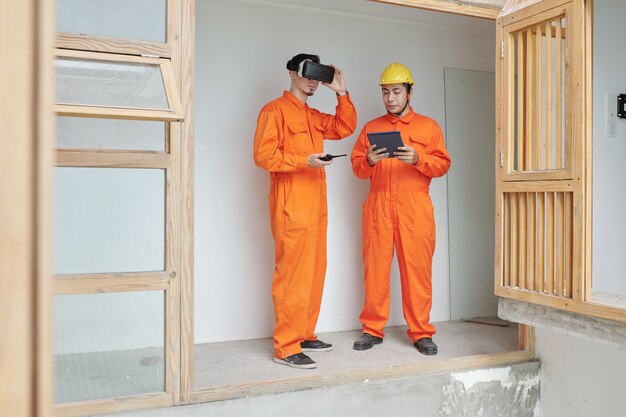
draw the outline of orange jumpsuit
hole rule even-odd
[[[390,291],[390,271],[395,245],[400,272],[402,293],[403,313],[408,326],[407,334],[413,342],[423,337],[431,337],[435,332],[435,328],[430,322],[430,313],[432,302],[432,258],[435,247],[435,230],[433,206],[429,194],[429,186],[432,178],[443,176],[449,169],[451,161],[445,146],[441,128],[434,120],[416,113],[411,109],[401,118],[387,114],[371,121],[364,126],[353,148],[351,159],[354,173],[357,177],[371,180],[370,191],[363,207],[362,225],[363,229],[363,249],[365,301],[360,317],[364,332],[379,337],[384,337],[384,327],[389,317]],[[405,144],[412,147],[419,153],[419,162],[413,166],[393,158],[385,159],[370,167],[365,156],[370,145],[366,133],[399,130]]]
[[[356,126],[356,112],[349,95],[339,96],[335,115],[325,114],[311,108],[286,90],[283,96],[272,101],[263,107],[258,118],[254,142],[254,157],[256,165],[270,172],[270,188],[269,199],[271,227],[275,243],[275,267],[273,277],[272,293],[275,315],[274,342],[274,356],[281,359],[301,352],[300,343],[304,340],[316,340],[315,329],[319,313],[326,270],[326,240],[327,222],[326,175],[323,168],[308,168],[308,155],[323,152],[323,139],[341,139],[353,133]]]

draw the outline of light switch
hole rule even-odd
[[[605,136],[608,137],[616,137],[617,131],[617,125],[616,121],[612,120],[614,121],[607,121],[606,124],[606,132]]]
[[[616,102],[618,94],[614,93],[607,93],[605,96],[605,137],[610,137],[612,138],[617,136],[617,112]]]

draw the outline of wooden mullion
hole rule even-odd
[[[517,171],[523,171],[522,167],[523,155],[523,147],[526,140],[526,127],[525,108],[526,102],[524,93],[525,89],[526,76],[525,67],[526,50],[525,46],[526,38],[525,32],[520,32],[516,35],[517,39],[517,111],[516,115],[517,119],[517,141],[516,145],[517,149],[516,164]]]
[[[574,245],[573,226],[573,202],[572,193],[566,193],[565,196],[564,206],[565,210],[564,217],[564,273],[565,280],[564,287],[564,296],[571,299],[573,296],[573,288],[572,284],[573,278],[573,249]]]
[[[91,416],[96,414],[111,413],[149,408],[159,408],[166,407],[169,403],[169,398],[162,392],[157,394],[151,394],[137,395],[130,397],[125,397],[109,399],[82,401],[71,403],[58,404],[54,406],[53,417],[76,417]]]
[[[547,244],[546,275],[546,291],[553,295],[554,291],[555,274],[554,272],[555,260],[555,232],[554,228],[555,224],[555,212],[554,210],[555,206],[554,202],[555,192],[548,192],[547,195],[546,207],[547,219],[547,235],[546,240]]]
[[[115,273],[85,274],[70,274],[56,275],[54,281],[54,294],[58,295],[63,294],[84,294],[110,292],[146,291],[151,290],[166,290],[169,286],[170,274],[164,271],[155,271],[157,272]]]
[[[99,167],[122,168],[150,168],[161,169],[169,167],[171,163],[171,155],[165,153],[146,151],[142,152],[130,151],[114,151],[58,150],[56,153],[56,166],[63,167]]]
[[[586,77],[585,91],[586,95],[585,100],[585,109],[586,139],[584,140],[585,148],[585,168],[584,177],[585,181],[584,196],[584,258],[583,276],[581,286],[577,286],[578,282],[575,280],[573,284],[573,291],[575,298],[584,301],[591,295],[592,279],[592,214],[593,154],[592,150],[593,144],[593,59],[593,44],[594,0],[589,0],[584,3],[586,8],[585,13],[586,17],[585,22],[585,55]]]
[[[532,166],[532,146],[535,132],[533,128],[534,124],[535,82],[534,70],[535,61],[534,57],[533,38],[534,35],[532,29],[526,30],[526,42],[527,48],[526,53],[527,57],[526,80],[526,133],[527,131],[526,139],[524,143],[524,161],[523,168],[519,171],[530,171]]]
[[[170,288],[166,291],[165,313],[165,389],[170,399],[170,405],[180,404],[181,374],[181,283],[180,277],[181,261],[181,212],[183,205],[181,187],[181,148],[182,140],[180,123],[171,123],[170,128],[170,145],[171,165],[166,172],[167,183],[166,190],[166,269],[171,272]],[[171,104],[174,111],[183,112],[178,92],[182,84],[182,7],[182,0],[167,0],[167,42],[172,51],[170,68],[163,72],[165,85],[172,89],[177,104]],[[189,35],[185,34],[186,42]],[[168,95],[168,100],[173,97]]]
[[[519,237],[519,201],[517,193],[508,193],[511,205],[510,249],[510,259],[511,268],[510,266],[511,276],[510,285],[513,287],[519,287],[519,262],[520,264],[519,249],[520,245],[518,235]]]
[[[538,193],[537,198],[537,226],[536,249],[536,264],[535,275],[536,279],[535,284],[535,289],[540,292],[544,292],[544,278],[545,268],[544,264],[545,260],[545,225],[544,227],[545,219],[545,193]]]
[[[556,104],[556,114],[555,122],[556,134],[555,138],[556,144],[555,155],[556,169],[563,169],[563,85],[563,61],[562,38],[561,34],[562,30],[562,20],[560,17],[557,21],[555,43],[556,41],[555,50]]]
[[[551,148],[552,146],[552,127],[551,129],[552,101],[552,26],[550,21],[545,24],[546,37],[545,38],[546,45],[545,52],[545,72],[546,76],[545,83],[545,134],[545,162],[544,169],[553,169]]]
[[[195,74],[195,44],[196,0],[182,0],[182,18],[181,83],[180,93],[185,119],[181,127],[181,148],[180,155],[181,163],[180,167],[181,175],[181,249],[179,275],[181,298],[181,322],[180,334],[181,340],[180,379],[180,403],[190,403],[194,385],[195,351],[194,328],[194,156],[195,151],[194,144],[195,119],[194,106]]]
[[[532,181],[503,182],[501,185],[503,192],[537,192],[554,191],[571,192],[574,190],[575,184],[573,180],[555,181]]]
[[[171,55],[171,47],[166,43],[147,41],[139,41],[101,36],[70,33],[57,33],[55,45],[56,48],[73,50],[99,52],[115,54],[134,55],[138,56],[145,55],[156,56],[168,59]]]
[[[536,231],[535,212],[536,208],[535,199],[535,193],[530,192],[526,193],[527,217],[526,225],[527,229],[527,242],[526,255],[527,259],[526,274],[527,272],[526,281],[526,288],[530,291],[534,291],[535,271],[535,265]]]
[[[175,122],[183,120],[184,116],[182,114],[167,110],[153,110],[133,108],[122,108],[104,107],[80,105],[60,104],[55,104],[53,108],[56,114],[60,116],[104,118],[113,119],[166,121]]]
[[[564,193],[558,192],[555,197],[555,205],[556,231],[555,254],[555,287],[556,295],[563,296],[564,270],[564,252],[565,248],[564,241]]]
[[[511,286],[511,256],[510,252],[511,242],[511,217],[512,209],[511,207],[512,201],[510,192],[502,194],[504,202],[503,203],[504,212],[503,216],[504,220],[503,233],[503,246],[504,250],[503,255],[503,277],[501,283],[504,286]]]
[[[533,104],[535,113],[534,115],[533,136],[533,148],[534,154],[532,158],[532,171],[539,171],[541,166],[542,144],[542,132],[543,96],[542,73],[543,54],[542,41],[543,37],[541,25],[535,27],[535,91],[535,99]]]
[[[519,249],[519,279],[518,286],[523,289],[527,289],[527,282],[526,278],[527,270],[527,224],[528,214],[526,202],[526,193],[517,193],[519,208]]]

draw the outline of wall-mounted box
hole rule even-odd
[[[617,107],[618,105],[617,113],[617,117],[626,119],[626,94],[619,94],[617,98]]]

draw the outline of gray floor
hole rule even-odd
[[[140,349],[55,355],[54,403],[59,403],[108,398],[158,392],[164,391],[164,371],[163,348],[146,348]]]
[[[311,353],[311,357],[318,362],[318,368],[311,370],[299,370],[276,364],[272,358],[272,338],[242,341],[204,344],[196,345],[194,390],[234,387],[256,386],[264,382],[292,384],[303,378],[313,377],[320,381],[333,376],[356,374],[360,371],[368,371],[423,364],[430,364],[455,358],[515,351],[518,346],[518,336],[517,325],[511,324],[505,327],[456,321],[436,323],[437,333],[433,338],[439,346],[439,354],[434,357],[427,357],[418,353],[406,335],[404,326],[389,327],[384,342],[370,350],[359,352],[352,349],[353,340],[361,334],[359,330],[319,334],[320,339],[333,344],[334,351]],[[59,355],[55,356],[55,403],[108,398],[163,391],[164,375],[163,348],[147,348],[143,349]]]
[[[404,326],[391,327],[387,329],[384,343],[366,351],[356,351],[352,349],[353,340],[360,335],[361,331],[350,331],[320,334],[319,338],[334,345],[334,350],[330,352],[309,353],[318,364],[318,368],[310,370],[299,370],[280,365],[273,362],[272,342],[271,338],[244,341],[202,344],[196,345],[195,389],[222,387],[234,385],[294,378],[300,376],[310,376],[340,373],[369,369],[380,369],[477,355],[507,352],[518,350],[518,334],[517,325],[513,324],[505,327],[456,321],[436,323],[437,333],[433,339],[439,345],[439,354],[434,357],[427,357],[418,353],[406,335]]]

